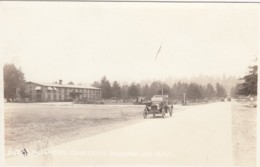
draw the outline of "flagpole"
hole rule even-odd
[[[163,88],[164,80],[164,75],[163,70],[164,72],[163,65],[163,56],[162,54],[161,64],[161,68],[162,72],[161,70],[162,75],[161,73],[162,77],[162,96],[164,92],[164,86]]]
[[[162,55],[161,62],[161,75],[162,79],[161,77],[162,83],[161,93],[163,96],[164,91],[163,86],[164,80],[163,67],[163,57]],[[159,48],[155,57],[155,61],[156,61],[161,51],[162,46],[162,42]]]

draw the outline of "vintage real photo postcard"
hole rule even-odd
[[[0,1],[0,30],[1,34],[0,53],[3,59],[2,96],[3,108],[2,117],[4,166],[61,166],[65,165],[104,166],[222,166],[257,167],[257,88],[259,45],[260,38],[259,31],[260,6],[256,3],[182,2],[151,2],[49,1]]]

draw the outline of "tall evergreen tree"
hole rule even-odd
[[[202,97],[202,93],[198,84],[192,83],[190,84],[189,85],[187,92],[187,97],[190,99],[201,99]]]
[[[150,99],[153,95],[159,94],[157,93],[161,91],[161,86],[160,82],[156,81],[152,82],[152,83],[150,87],[150,91],[148,92],[150,92],[149,97],[150,95]]]
[[[234,87],[232,87],[230,93],[231,91],[231,97],[236,98],[239,96],[239,91],[241,84],[238,84]]]
[[[206,98],[206,88],[204,86],[200,85],[198,85],[201,96],[200,98],[202,99]]]
[[[8,101],[13,100],[16,98],[16,92],[18,88],[23,86],[25,82],[24,74],[21,69],[17,69],[14,64],[5,64],[4,67],[4,99],[5,97]]]
[[[186,83],[178,82],[177,84],[175,83],[172,88],[171,91],[171,97],[176,100],[182,100],[185,93],[186,95],[187,93],[187,92],[189,85]]]
[[[116,81],[114,81],[112,87],[112,96],[114,97],[121,98],[121,88],[118,82]]]
[[[216,96],[219,97],[226,97],[227,95],[226,91],[224,87],[218,83],[216,83]]]
[[[206,87],[206,96],[208,99],[212,99],[215,95],[216,93],[213,86],[209,83],[208,83]]]
[[[257,87],[258,67],[257,65],[253,65],[255,66],[250,66],[249,69],[249,73],[242,78],[243,82],[239,87],[238,94],[248,96],[248,95],[252,96],[256,96],[257,94]]]
[[[101,79],[100,86],[102,94],[102,98],[107,99],[111,98],[112,96],[111,87],[110,83],[105,76]]]
[[[163,85],[163,93],[164,95],[170,95],[170,91],[171,91],[170,87],[167,84],[164,83]],[[157,94],[159,94],[159,95],[162,94],[162,86],[161,86],[161,90],[158,91]],[[162,84],[161,84],[162,85]]]
[[[134,83],[132,83],[129,88],[128,91],[128,96],[131,98],[135,98],[139,96],[140,94],[140,90],[136,84]]]
[[[121,91],[121,98],[123,98],[125,100],[129,98],[128,92],[129,88],[129,86],[125,84],[125,85],[122,86]]]
[[[149,87],[147,83],[146,85],[142,87],[141,95],[147,98],[149,97]]]

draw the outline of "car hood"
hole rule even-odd
[[[153,104],[150,106],[155,106],[159,107],[159,104]]]

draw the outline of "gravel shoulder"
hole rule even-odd
[[[248,167],[252,167],[256,166],[256,133],[257,109],[255,108],[249,107],[248,103],[242,103],[234,102],[232,105],[232,132],[233,150],[234,160],[236,165],[239,166]]]

